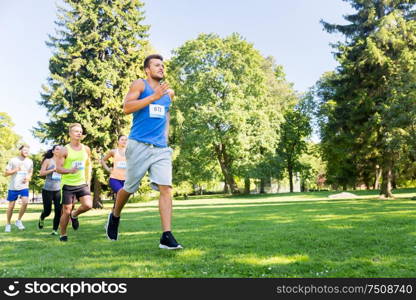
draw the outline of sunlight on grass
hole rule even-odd
[[[81,264],[74,266],[74,269],[79,270],[86,269],[84,270],[97,269],[110,269],[114,268],[116,269],[120,267],[125,265],[125,261],[122,260],[111,261],[106,260],[104,264],[102,263],[104,262],[99,259],[97,259],[97,260],[93,262],[88,263],[90,262],[85,261]],[[129,268],[136,268],[141,266],[150,265],[149,261],[140,261],[134,260],[136,261],[128,261]]]
[[[205,255],[206,252],[198,249],[184,249],[179,252],[178,251],[176,256],[179,258],[182,258],[187,260],[198,259],[202,256]]]
[[[8,260],[6,261],[2,260],[1,265],[0,272],[4,273],[8,270],[13,268],[13,267],[18,265],[22,263],[23,260],[20,260],[17,259],[13,260]]]
[[[403,216],[412,216],[414,215],[414,211],[408,210],[394,210],[396,211],[382,212],[375,212],[371,214],[374,215],[385,215],[390,216],[394,215]]]
[[[353,216],[343,216],[331,214],[327,214],[329,215],[318,215],[313,219],[316,221],[326,221],[339,220],[348,219],[352,217]]]
[[[281,216],[277,214],[278,212],[274,213],[276,214],[269,214],[261,217],[261,220],[273,220],[278,221],[284,223],[294,222],[292,221],[294,220],[293,218],[289,218],[284,216]]]
[[[160,233],[156,231],[136,231],[132,232],[124,231],[120,233],[120,237],[129,236],[133,236],[142,235],[140,236],[149,235],[157,235]]]
[[[265,258],[261,258],[257,256],[251,255],[250,256],[246,256],[234,259],[235,262],[240,263],[253,265],[264,266],[279,264],[280,265],[284,265],[293,263],[298,262],[304,262],[309,261],[309,256],[305,255],[280,256],[274,256]]]
[[[352,229],[353,227],[354,226],[346,225],[331,225],[327,226],[327,228],[334,229]]]
[[[19,237],[19,234],[22,234],[20,233],[15,234],[17,233],[10,232],[12,233],[8,233],[7,236],[3,236],[0,240],[2,242],[18,243],[21,242],[28,242],[28,241],[36,243],[44,243],[44,240],[42,236],[38,238],[34,238],[34,236],[29,236]],[[2,245],[3,247],[5,246],[3,245]]]

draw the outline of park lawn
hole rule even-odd
[[[360,199],[328,199],[329,192],[241,196],[233,197],[206,196],[174,201],[174,233],[178,241],[186,248],[178,251],[159,250],[160,224],[157,201],[128,204],[123,211],[119,240],[115,242],[107,240],[103,227],[112,204],[107,203],[104,209],[90,211],[80,217],[80,227],[78,231],[68,230],[69,239],[67,243],[59,242],[57,236],[50,236],[52,216],[47,219],[43,230],[37,230],[37,220],[41,210],[41,205],[30,204],[23,221],[27,229],[21,232],[13,225],[11,233],[4,233],[5,207],[0,208],[0,277],[66,277],[89,278],[101,277],[154,278],[176,277],[187,278],[267,278],[300,277],[304,278],[333,277],[416,277],[416,201],[409,198],[416,195],[415,189],[396,191],[398,198],[391,200],[381,200],[376,197],[376,192],[352,192],[360,195]]]

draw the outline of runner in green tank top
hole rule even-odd
[[[91,177],[90,148],[81,143],[82,135],[82,125],[75,123],[69,126],[70,143],[61,149],[56,162],[56,168],[58,173],[62,174],[62,213],[60,221],[60,229],[61,233],[60,240],[64,242],[68,240],[66,229],[70,218],[71,220],[73,229],[77,230],[79,226],[78,216],[86,212],[92,208],[92,200],[89,186]],[[73,210],[75,202],[78,199],[81,204],[76,211]]]

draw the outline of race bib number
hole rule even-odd
[[[16,181],[21,182],[19,181],[24,181],[25,177],[26,179],[27,173],[26,171],[18,171],[16,174]]]
[[[83,161],[74,161],[72,164],[72,168],[77,168],[79,170],[84,170],[85,166],[85,165]]]
[[[121,161],[116,163],[116,168],[121,169],[126,169],[127,167],[126,161]]]
[[[16,176],[23,179],[25,176],[26,178],[27,172],[25,171],[18,171],[16,174]]]
[[[165,114],[165,107],[161,105],[151,104],[149,106],[149,110],[150,118],[164,118]]]
[[[61,180],[61,177],[62,175],[56,172],[53,172],[51,177],[53,181],[54,180],[58,180],[57,181]]]

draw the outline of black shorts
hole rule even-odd
[[[78,199],[84,196],[91,195],[90,189],[89,188],[87,184],[83,184],[83,185],[76,186],[64,185],[62,187],[62,204],[72,204]]]

